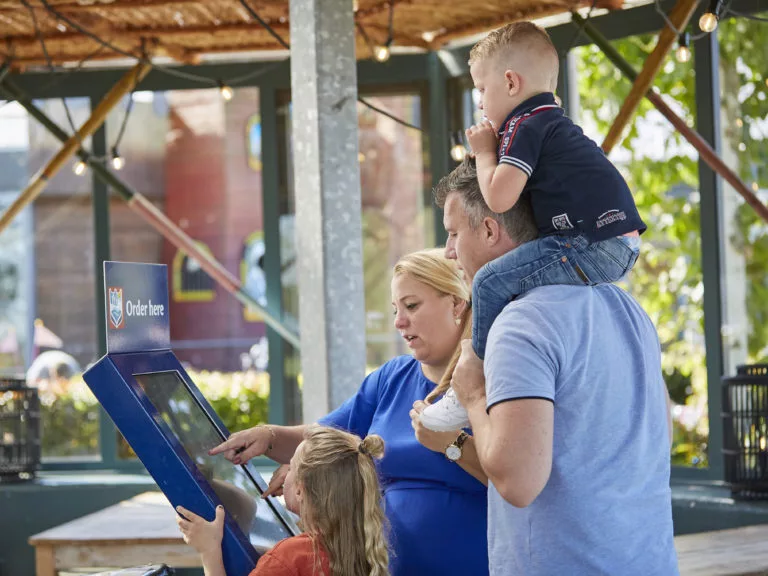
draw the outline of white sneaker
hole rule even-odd
[[[444,432],[458,430],[471,426],[466,409],[461,405],[457,398],[453,389],[449,388],[442,399],[426,408],[421,414],[420,421],[425,427],[433,431]]]

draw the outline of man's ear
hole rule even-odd
[[[520,75],[516,72],[512,70],[505,70],[505,78],[507,86],[508,94],[510,96],[515,96],[521,92],[522,88],[522,79]]]
[[[501,229],[497,220],[490,217],[486,217],[483,219],[482,226],[483,238],[488,246],[493,246],[497,244],[501,238]]]

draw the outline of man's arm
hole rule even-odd
[[[495,405],[486,414],[485,401],[482,397],[467,407],[480,463],[494,486],[504,499],[514,506],[521,508],[530,505],[541,492],[548,481],[551,472],[554,416],[553,404],[550,400],[529,398],[506,401]]]

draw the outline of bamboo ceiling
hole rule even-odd
[[[0,58],[10,59],[14,68],[21,69],[48,64],[39,37],[54,65],[73,64],[88,60],[110,60],[127,56],[104,47],[69,23],[67,19],[124,51],[139,56],[150,44],[153,54],[163,54],[185,63],[195,63],[207,54],[262,51],[283,48],[237,0],[0,0]],[[394,4],[393,29],[393,45],[435,50],[449,41],[481,32],[517,20],[540,18],[591,5],[591,0],[391,0]],[[390,0],[356,0],[357,52],[360,58],[372,57],[371,46],[384,44],[388,36]],[[289,42],[289,0],[246,0],[247,4],[283,38]],[[623,0],[596,0],[597,8],[620,9]]]

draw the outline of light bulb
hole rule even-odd
[[[79,176],[83,175],[86,169],[86,164],[82,160],[78,160],[73,166],[73,171],[75,175]]]
[[[222,98],[226,101],[230,101],[233,97],[233,92],[232,88],[222,83],[221,85],[220,83],[220,91]]]
[[[453,160],[457,162],[461,162],[465,158],[467,151],[464,145],[460,143],[456,143],[451,149],[450,154]]]
[[[358,0],[353,0],[353,11],[356,12],[359,10],[359,4]]]
[[[125,164],[125,160],[116,152],[113,153],[112,161],[112,165],[114,169],[118,171],[122,169],[123,168]]]
[[[379,62],[386,62],[390,57],[390,50],[388,46],[384,45],[382,46],[377,46],[374,51],[375,59]]]
[[[713,13],[708,11],[701,16],[699,20],[699,26],[701,30],[708,33],[713,32],[717,28],[718,22],[718,17]]]
[[[676,53],[676,58],[678,62],[683,63],[690,61],[692,55],[690,49],[686,46],[682,45],[677,48]]]

